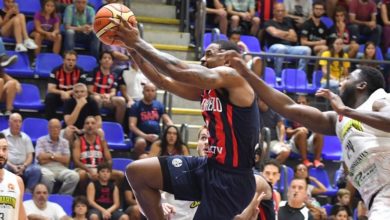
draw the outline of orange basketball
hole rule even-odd
[[[117,25],[115,23],[111,22],[110,18],[120,21],[117,18],[118,15],[122,17],[125,20],[129,22],[132,26],[136,26],[137,24],[136,18],[133,12],[125,5],[116,3],[111,3],[113,4],[108,4],[102,7],[96,14],[93,26],[94,31],[96,35],[101,41],[107,45],[120,45],[120,42],[112,38],[113,32],[106,32],[107,28],[110,29],[117,29]]]

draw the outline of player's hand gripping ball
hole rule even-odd
[[[134,28],[137,24],[136,18],[133,12],[125,5],[116,3],[111,3],[113,4],[108,4],[102,7],[96,14],[93,26],[94,31],[96,35],[104,44],[109,45],[119,45],[123,44],[119,41],[114,39],[113,36],[114,32],[106,30],[114,30],[118,28],[118,25],[111,21],[110,19],[113,19],[119,23],[122,21],[118,17],[118,16],[122,17],[125,21],[129,22]]]

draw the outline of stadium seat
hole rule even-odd
[[[95,11],[98,11],[101,6],[103,5],[103,1],[101,0],[89,0],[88,3],[92,6],[94,7]]]
[[[333,187],[330,183],[328,175],[326,170],[322,168],[309,168],[309,176],[312,176],[316,178],[327,188],[327,192],[324,193],[325,195],[330,196],[334,196],[337,194],[337,190],[339,189]]]
[[[126,158],[112,158],[112,169],[119,170],[125,172],[126,170],[127,165],[131,163],[132,161],[133,163],[133,160]]]
[[[309,93],[311,94],[316,92],[314,91],[316,91],[314,87],[309,85],[308,82],[306,73],[302,70],[288,68],[282,70],[282,88],[287,92],[296,93],[300,92],[301,93]]]
[[[36,143],[37,139],[48,134],[48,120],[41,118],[25,118],[23,121],[21,129],[24,132],[30,137],[35,147]]]
[[[264,81],[270,86],[276,89],[281,90],[282,90],[282,88],[278,83],[276,79],[276,74],[274,70],[275,69],[269,68],[271,67],[267,67],[265,68],[264,77]]]
[[[40,94],[39,89],[36,85],[23,83],[21,84],[22,88],[22,92],[16,95],[14,102],[14,108],[19,110],[20,111],[40,111],[44,109],[44,105],[41,100],[40,98]]]
[[[32,194],[27,192],[25,192],[23,196],[23,201],[31,200],[32,198]]]
[[[124,139],[124,135],[122,126],[119,124],[120,123],[103,121],[102,126],[103,131],[104,129],[105,136],[109,149],[116,150],[124,150],[128,151],[131,149],[132,145],[131,143],[126,143]]]
[[[291,182],[294,177],[294,170],[292,168],[285,165],[282,165],[281,168],[281,172],[280,179],[276,185],[275,187],[278,191],[282,193],[284,191],[285,187],[287,187],[289,186]],[[287,184],[285,181],[285,172],[287,169]]]
[[[250,52],[254,52],[257,53],[261,52],[261,46],[259,41],[256,37],[248,35],[241,35],[240,40],[245,43],[247,46]]]
[[[330,17],[326,16],[322,16],[320,19],[325,25],[327,28],[332,28],[330,27],[334,26],[334,22],[333,21]]]
[[[20,12],[28,16],[32,17],[37,11],[41,11],[41,7],[40,0],[17,0],[14,2],[18,3]]]
[[[220,40],[228,40],[227,36],[223,34],[221,34],[217,35],[210,32],[211,33],[205,33],[203,37],[203,52],[204,52],[208,45],[212,43],[213,41]]]
[[[8,117],[4,116],[0,116],[0,131],[1,131],[8,128],[9,127],[8,124]]]
[[[330,216],[331,214],[331,210],[333,206],[334,205],[328,204],[326,204],[321,207],[324,208],[326,210],[327,216]]]
[[[84,71],[88,72],[92,72],[98,65],[98,63],[95,57],[88,55],[78,55],[77,58],[77,65],[81,67]]]
[[[64,210],[68,216],[72,216],[72,209],[73,197],[69,195],[59,194],[51,194],[50,196],[49,194],[48,201],[50,201],[59,204]]]
[[[321,70],[318,70],[313,72],[312,83],[312,87],[317,89],[321,88],[321,81],[323,74]]]
[[[36,66],[35,73],[41,78],[48,78],[53,69],[63,63],[63,60],[61,56],[57,54],[49,53],[41,53],[37,56],[36,61]]]
[[[326,160],[340,160],[342,155],[342,151],[341,144],[337,136],[329,136],[325,135],[324,138],[322,154],[322,158]]]
[[[31,69],[29,59],[27,53],[11,51],[6,51],[6,52],[8,56],[17,55],[18,57],[18,59],[16,63],[12,65],[5,68],[5,72],[10,75],[14,77],[33,78],[34,76],[34,71]]]

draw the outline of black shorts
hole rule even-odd
[[[242,212],[252,199],[256,188],[256,185],[253,173],[251,169],[243,170],[227,168],[217,163],[213,160],[201,157],[179,156],[159,157],[161,167],[163,176],[163,190],[175,195],[175,199],[193,201],[200,201],[200,205],[198,208],[194,218],[199,220],[210,219],[220,220],[232,219],[236,215]]]

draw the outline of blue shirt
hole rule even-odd
[[[137,119],[137,127],[143,132],[147,134],[155,134],[159,135],[160,133],[160,125],[159,125],[162,115],[165,114],[165,109],[163,105],[163,104],[156,100],[153,101],[150,105],[146,104],[141,100],[133,104],[130,110],[129,116],[132,117],[136,117]]]

